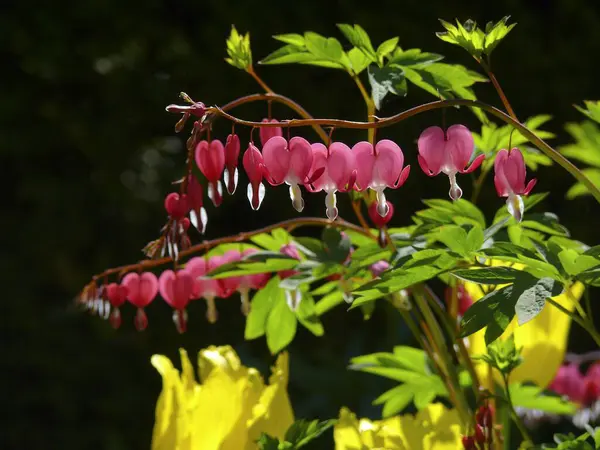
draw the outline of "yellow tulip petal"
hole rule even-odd
[[[549,385],[563,361],[566,349],[571,321],[570,317],[547,303],[541,313],[532,320],[519,327],[515,317],[499,339],[505,339],[513,332],[517,348],[522,348],[523,363],[511,374],[511,382],[518,382],[531,381],[544,388]],[[484,338],[485,331],[481,330],[468,338],[468,348],[471,355],[483,354],[487,351]],[[493,384],[489,368],[485,363],[477,363],[476,370],[483,386],[491,389]],[[466,282],[465,288],[475,302],[479,300],[485,295],[481,285]],[[570,311],[576,307],[566,292],[553,299]],[[581,283],[576,283],[570,287],[570,295],[578,302],[585,288]],[[525,268],[520,264],[510,264],[500,261],[491,261],[491,266],[511,266],[518,270]],[[498,383],[502,378],[495,372],[494,377]]]
[[[359,429],[359,422],[355,415],[348,408],[342,408],[340,411],[339,420],[334,426],[334,432],[335,450],[362,450],[363,446]]]
[[[187,353],[184,349],[179,349],[182,368],[181,376],[185,392],[193,392],[195,388],[198,384],[196,381],[193,366],[191,363]]]
[[[269,380],[269,385],[262,392],[259,400],[253,409],[252,417],[248,422],[248,428],[249,442],[251,443],[257,439],[263,432],[278,438],[283,439],[288,428],[294,421],[294,416],[290,401],[287,392],[287,386],[289,374],[289,354],[285,352],[279,355],[275,365],[272,369],[272,374]]]
[[[178,420],[178,409],[180,405],[178,391],[178,386],[180,383],[178,371],[174,368],[170,360],[166,357],[162,355],[153,355],[151,359],[151,363],[156,369],[162,377],[163,383],[163,388],[156,403],[155,421],[152,440],[152,450],[167,450],[178,449],[177,443],[180,436],[178,432],[179,423]]]
[[[231,346],[212,346],[200,351],[198,361],[200,380],[203,381],[209,376],[213,369],[218,368],[230,374],[230,376],[238,378],[246,375],[246,368],[242,365],[240,360],[236,353]]]

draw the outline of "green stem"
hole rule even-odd
[[[360,91],[364,101],[367,108],[367,122],[374,122],[375,116],[375,105],[371,97],[367,91],[364,85],[360,79],[357,74],[351,74],[352,77]],[[375,128],[368,128],[368,140],[372,145],[374,140]]]
[[[455,406],[460,415],[462,420],[465,425],[471,422],[472,414],[461,387],[456,370],[448,352],[445,339],[437,321],[426,299],[425,292],[422,286],[415,286],[412,291],[414,297],[417,305],[422,314],[427,325],[431,332],[433,340],[438,350],[438,354],[442,361],[446,374],[451,381],[456,400]]]
[[[530,444],[534,443],[533,442],[527,430],[514,408],[510,391],[509,386],[509,375],[503,373],[502,375],[505,386],[506,395],[509,409],[514,422],[525,440]]]
[[[546,301],[570,317],[583,328],[587,331],[594,340],[597,345],[600,346],[600,335],[594,327],[593,323],[588,320],[585,320],[578,315],[562,306],[554,300],[549,297]]]
[[[287,121],[283,121],[279,124],[273,124],[241,120],[215,107],[208,108],[208,112],[219,115],[241,125],[256,127],[271,127],[284,125],[288,127],[297,127],[319,125],[326,125],[341,128],[364,129],[388,127],[418,114],[437,109],[458,106],[477,107],[491,114],[516,129],[543,153],[562,167],[587,188],[600,204],[600,188],[596,187],[577,167],[520,122],[504,112],[490,105],[476,100],[456,99],[440,100],[424,104],[407,110],[395,115],[372,122],[349,121],[338,119],[294,119]]]
[[[516,115],[505,94],[493,72],[492,73],[490,64],[480,59],[479,58],[479,62],[486,72],[498,94],[506,110],[509,114],[514,120],[518,120]]]

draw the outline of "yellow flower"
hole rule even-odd
[[[257,448],[256,441],[262,432],[281,439],[294,420],[293,413],[287,393],[288,373],[288,353],[280,353],[267,386],[257,370],[243,366],[234,350],[230,346],[218,347],[212,346],[199,352],[198,362],[201,384],[197,383],[192,365],[184,349],[180,349],[182,372],[176,370],[170,360],[162,355],[152,355],[151,362],[163,378],[163,389],[157,401],[155,422],[152,441],[152,450],[249,450]]]
[[[519,326],[514,318],[500,338],[505,339],[513,332],[516,348],[522,348],[523,363],[511,373],[510,382],[518,382],[531,381],[544,388],[549,385],[564,360],[571,321],[571,318],[551,305],[547,304],[539,315],[524,325]],[[584,290],[584,286],[578,282],[569,287],[569,293],[565,292],[552,299],[572,312],[575,306],[573,299],[579,302]],[[469,354],[474,355],[482,354],[487,352],[484,338],[485,328],[469,336]],[[484,363],[477,363],[476,370],[480,380],[485,387],[491,388],[491,376],[489,367]],[[474,302],[479,300],[485,295],[481,285],[468,282],[464,286]],[[511,266],[519,271],[525,267],[520,264],[512,264],[502,261],[491,261],[491,266]]]
[[[355,415],[345,408],[340,411],[340,418],[334,429],[335,450],[454,450],[462,447],[462,432],[459,415],[455,410],[449,410],[439,403],[432,403],[415,415],[406,415],[396,416],[379,421],[371,421],[367,419],[357,419]]]

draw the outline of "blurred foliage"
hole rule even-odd
[[[452,3],[434,0],[425,9],[419,1],[369,3],[354,1],[324,3],[201,1],[134,1],[96,0],[23,3],[6,1],[0,19],[0,53],[4,65],[0,93],[0,145],[6,201],[2,215],[4,295],[2,317],[4,416],[2,422],[2,448],[139,449],[149,448],[155,401],[161,382],[150,366],[150,355],[159,352],[174,357],[180,345],[192,353],[208,345],[233,344],[245,365],[267,369],[272,362],[264,339],[244,342],[244,319],[235,300],[219,303],[220,322],[209,326],[199,305],[190,306],[190,331],[181,337],[175,332],[167,305],[157,304],[149,310],[150,327],[144,334],[133,331],[131,315],[125,315],[123,328],[116,333],[104,322],[76,311],[70,301],[92,274],[107,267],[141,259],[141,247],[156,236],[166,217],[161,202],[184,162],[184,137],[173,134],[174,118],[163,111],[166,105],[175,102],[181,90],[208,104],[220,104],[259,89],[251,78],[226,64],[223,42],[234,24],[252,35],[252,51],[257,60],[277,49],[270,35],[310,29],[327,36],[337,34],[336,23],[360,23],[377,42],[396,35],[402,48],[422,48],[474,70],[475,64],[464,51],[438,40],[439,18],[474,19],[480,23],[509,14],[518,24],[494,54],[494,70],[520,118],[550,113],[554,119],[543,127],[557,135],[554,144],[565,145],[573,140],[563,132],[563,123],[580,121],[581,116],[571,105],[600,95],[594,75],[599,37],[600,4],[582,0],[549,0]],[[370,403],[383,391],[394,387],[393,381],[346,369],[349,360],[357,355],[391,350],[395,344],[410,344],[398,315],[382,304],[365,323],[360,309],[345,312],[342,307],[321,316],[327,333],[321,339],[302,328],[291,347],[290,395],[297,417],[336,417],[342,404],[363,416],[380,417],[381,410]],[[314,115],[356,119],[364,117],[364,105],[351,80],[337,72],[305,66],[257,67],[274,90],[294,97]],[[539,192],[553,191],[544,202],[581,241],[597,241],[598,206],[587,196],[565,203],[564,194],[574,181],[558,167],[539,167]],[[261,211],[252,214],[244,194],[228,198],[219,210],[209,207],[208,238],[239,232],[242,213],[246,230],[295,215],[284,189],[269,189]],[[431,198],[447,191],[446,180],[413,176],[404,188],[389,197],[397,205],[393,226],[406,226],[410,213],[419,209],[421,198]],[[380,133],[401,142],[410,164],[416,164],[415,138],[427,126],[441,122],[441,115],[431,112]],[[432,99],[428,92],[417,90],[406,99],[396,96],[382,106],[382,116]],[[481,196],[484,213],[492,214],[500,205],[490,181]],[[478,130],[478,121],[466,111],[447,111],[448,123],[461,121]],[[579,328],[573,328],[573,350],[585,351],[594,347]],[[499,104],[491,87],[481,83],[475,86],[482,100]],[[244,106],[243,115],[259,119],[267,114],[265,105]],[[322,215],[322,198],[307,200],[306,215]],[[338,130],[337,138],[355,140],[364,138],[357,131]],[[340,214],[351,219],[349,202],[342,200]],[[284,118],[288,112],[274,105],[273,114]]]

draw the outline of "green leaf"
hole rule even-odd
[[[600,265],[600,260],[592,256],[586,255],[580,255],[574,250],[570,249],[566,249],[557,254],[562,266],[568,275],[574,276]]]
[[[526,385],[518,383],[511,383],[509,387],[514,406],[530,409],[539,410],[549,413],[571,415],[576,412],[577,407],[574,403],[565,400],[560,396],[549,392],[545,393],[540,387],[531,385]]]
[[[347,54],[351,64],[353,72],[358,75],[366,69],[372,62],[369,57],[365,55],[366,54],[356,47],[354,47],[346,53]]]
[[[252,66],[252,55],[250,47],[250,37],[248,32],[243,36],[239,34],[234,25],[232,27],[230,35],[226,42],[226,46],[228,58],[225,59],[229,64],[237,68],[244,70]]]
[[[300,48],[305,47],[305,40],[303,35],[293,33],[289,34],[276,35],[272,37],[279,41],[289,44],[293,45]]]
[[[508,339],[497,340],[488,345],[486,354],[475,356],[474,359],[482,360],[498,370],[503,374],[508,375],[522,363],[523,359],[521,355],[521,349],[516,348],[514,340],[514,334],[511,334]]]
[[[509,20],[510,16],[506,16],[495,24],[489,23],[486,27],[486,32],[484,42],[484,52],[489,56],[492,52],[497,46],[516,25],[517,24],[506,25],[507,21]]]
[[[468,233],[463,227],[456,225],[446,225],[439,228],[435,238],[444,244],[452,251],[461,255],[466,256],[479,249],[483,245],[484,239],[483,230],[478,225],[472,226]]]
[[[383,65],[384,59],[387,56],[395,50],[397,46],[399,40],[398,36],[385,41],[379,45],[377,49],[376,54],[377,59],[381,65]]]
[[[272,309],[273,305],[283,299],[283,292],[279,287],[279,277],[273,277],[264,287],[256,292],[251,302],[252,307],[246,321],[244,337],[247,340],[255,339],[264,335],[267,319]]]
[[[459,269],[452,272],[452,274],[464,280],[480,284],[499,285],[513,283],[522,272],[510,267],[489,267],[481,269],[476,269],[472,270],[468,269]]]
[[[371,96],[375,104],[376,109],[381,109],[383,99],[390,93],[398,96],[402,96],[406,95],[406,82],[403,69],[398,67],[388,66],[382,67],[372,66],[369,67],[368,76],[371,87]]]
[[[287,64],[295,63],[312,65],[329,68],[344,69],[342,64],[318,57],[311,53],[306,48],[302,48],[292,45],[287,45],[278,49],[260,61],[259,64],[264,65]]]
[[[323,260],[341,264],[345,262],[349,255],[350,251],[351,243],[350,239],[347,235],[343,234],[337,229],[331,227],[323,229],[322,240],[324,244],[324,253]]]
[[[349,62],[339,41],[334,38],[327,38],[310,31],[304,34],[306,49],[317,58],[339,64],[343,67],[349,66]]]
[[[558,148],[566,157],[573,158],[596,168],[600,168],[600,125],[590,121],[585,121],[581,123],[570,123],[565,126],[566,131],[571,135],[575,142]]]
[[[490,55],[496,47],[511,30],[517,24],[506,25],[510,16],[506,16],[495,24],[491,22],[486,25],[485,32],[481,30],[473,20],[467,20],[463,25],[456,19],[456,26],[440,19],[442,25],[446,31],[435,33],[439,38],[446,42],[457,45],[465,49],[474,57],[479,60],[483,54]]]
[[[387,418],[395,415],[403,411],[411,402],[414,396],[413,386],[409,384],[402,384],[387,391],[373,401],[374,405],[384,404],[382,412],[382,417]]]
[[[263,432],[257,441],[258,448],[261,450],[280,450],[279,445],[280,443],[278,439],[267,434]]]
[[[572,199],[584,195],[591,195],[589,188],[579,181],[569,189],[565,195],[567,199]],[[596,186],[600,188],[600,169],[591,168],[587,168],[580,171]]]
[[[433,63],[442,60],[444,56],[434,53],[422,52],[419,48],[404,50],[397,48],[390,59],[388,64],[395,64],[403,67],[412,66],[422,67]]]
[[[285,436],[285,440],[293,445],[292,449],[299,449],[320,436],[336,424],[338,420],[332,419],[323,421],[315,420],[309,421],[304,419],[300,419],[293,423],[286,432]]]
[[[268,316],[265,330],[266,334],[268,347],[272,354],[276,354],[287,346],[293,339],[295,335],[297,327],[296,315],[290,308],[286,302],[284,295],[277,295],[271,311]]]
[[[315,313],[319,316],[330,310],[336,306],[344,302],[343,292],[338,289],[321,298],[318,302],[315,307]]]
[[[589,118],[599,123],[600,123],[600,101],[591,101],[587,100],[583,102],[585,103],[585,108],[575,105],[575,108]]]
[[[377,58],[376,53],[369,37],[365,30],[359,25],[341,24],[337,24],[338,27],[351,44],[361,50],[370,58],[372,62],[376,62]]]
[[[322,336],[324,333],[324,329],[317,313],[313,297],[305,293],[304,293],[296,314],[299,322],[312,333],[316,336]]]

